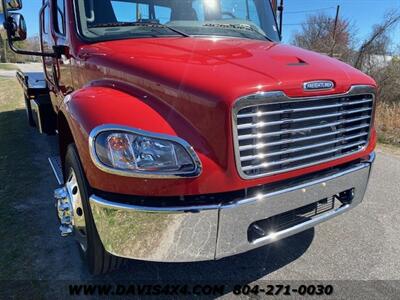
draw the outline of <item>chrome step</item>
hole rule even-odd
[[[51,156],[53,157],[49,157],[48,160],[49,162],[55,177],[59,185],[63,185],[64,183],[63,177],[62,166],[61,160],[59,156]]]

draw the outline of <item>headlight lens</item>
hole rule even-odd
[[[199,162],[197,157],[192,148],[181,140],[173,137],[165,138],[158,134],[156,138],[154,134],[142,132],[138,133],[134,132],[114,131],[102,131],[94,137],[92,146],[96,157],[104,167],[134,174],[182,175],[198,175],[199,169]]]

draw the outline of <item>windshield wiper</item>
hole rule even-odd
[[[251,31],[258,34],[258,35],[263,37],[263,38],[268,40],[272,42],[273,40],[268,37],[268,36],[262,33],[251,25],[247,24],[242,24],[224,23],[207,23],[202,25],[202,26],[211,27],[216,27],[220,28],[233,29],[246,30]]]
[[[104,23],[94,24],[89,27],[89,28],[110,27],[134,26],[143,27],[164,28],[174,32],[182,36],[186,37],[190,37],[190,35],[173,27],[164,24],[152,22],[111,22],[109,23]]]

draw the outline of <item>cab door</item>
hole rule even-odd
[[[64,97],[67,94],[72,90],[72,80],[71,75],[69,51],[66,26],[67,22],[66,5],[65,0],[44,0],[40,15],[42,24],[41,29],[41,43],[42,51],[47,52],[54,52],[56,46],[61,53],[60,57],[47,57],[43,58],[45,74],[47,80],[49,84],[49,88],[51,92],[51,99],[54,107],[57,108]]]

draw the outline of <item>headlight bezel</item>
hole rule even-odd
[[[126,126],[111,124],[105,124],[94,128],[89,135],[89,150],[92,161],[96,167],[105,172],[110,174],[128,177],[162,179],[192,178],[200,176],[202,169],[201,161],[191,145],[183,139],[176,136],[165,134],[156,133],[139,129]],[[96,138],[101,134],[106,132],[115,133],[123,133],[130,134],[167,141],[178,144],[185,150],[192,160],[194,165],[194,169],[190,171],[180,172],[168,172],[168,173],[160,171],[142,171],[125,169],[120,169],[114,168],[103,163],[99,158],[96,152]]]

